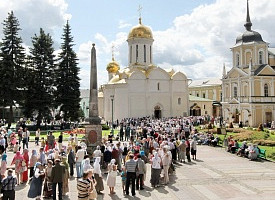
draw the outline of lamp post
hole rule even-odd
[[[113,123],[113,119],[114,115],[113,117],[114,113],[114,109],[113,111],[114,104],[113,106],[114,99],[114,95],[110,95],[111,100],[112,112],[112,121],[111,134],[114,135]]]

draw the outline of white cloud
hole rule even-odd
[[[35,33],[39,33],[40,27],[44,29],[46,33],[50,33],[50,35],[54,36],[54,31],[61,28],[64,25],[65,21],[71,18],[70,14],[66,13],[68,5],[64,0],[12,0],[4,1],[2,0],[0,6],[0,19],[2,23],[7,17],[9,12],[13,9],[15,15],[18,19],[20,24],[20,28],[22,29],[19,33],[23,40],[26,45],[31,45],[31,37],[33,37]],[[2,38],[3,34],[2,31],[3,27],[1,22],[0,27],[0,37]],[[54,44],[57,46],[59,44]]]
[[[236,37],[245,31],[244,25],[246,17],[246,1],[234,0],[217,0],[214,4],[202,5],[194,9],[191,14],[186,14],[175,18],[172,26],[163,31],[154,30],[154,24],[152,24],[154,39],[153,53],[154,63],[165,68],[173,68],[177,70],[185,72],[188,77],[192,79],[199,79],[209,77],[221,77],[223,64],[225,63],[228,71],[231,67],[232,57],[230,49],[235,43]],[[269,42],[271,47],[275,47],[275,28],[273,20],[275,17],[274,7],[275,9],[275,1],[266,0],[258,1],[254,0],[250,2],[250,11],[251,19],[253,24],[252,29],[260,33],[265,41]],[[113,41],[108,40],[104,35],[98,33],[95,37],[96,45],[98,52],[98,64],[100,71],[104,80],[107,80],[107,74],[105,68],[111,57],[111,46],[113,42],[116,47],[115,56],[122,66],[126,66],[128,62],[128,49],[126,41],[128,32],[122,32],[118,33]],[[80,53],[79,57],[87,61],[89,54],[82,49],[90,42],[80,46]]]
[[[237,36],[245,31],[244,25],[246,17],[246,2],[237,0],[217,0],[214,4],[202,5],[194,9],[192,14],[176,17],[173,23],[173,26],[164,31],[155,31],[154,34],[154,62],[161,66],[167,66],[167,63],[177,69],[185,72],[187,76],[193,79],[197,79],[207,77],[221,77],[223,63],[231,67],[232,58],[230,49],[235,43]],[[252,29],[261,33],[264,40],[270,42],[272,47],[275,45],[275,28],[271,19],[275,18],[275,14],[271,8],[275,8],[275,1],[264,0],[262,1],[250,1],[250,14],[253,25]]]
[[[120,29],[127,28],[133,26],[131,24],[126,22],[127,21],[121,20],[120,19],[118,28]]]

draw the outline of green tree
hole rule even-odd
[[[24,74],[25,70],[24,67],[25,55],[21,37],[18,35],[20,30],[20,25],[18,20],[12,11],[8,13],[8,17],[4,20],[3,25],[3,31],[4,37],[1,44],[0,49],[0,72],[1,76],[0,87],[0,94],[4,106],[9,106],[9,113],[8,124],[9,128],[13,120],[13,106],[17,103],[21,103],[23,95],[24,83]]]
[[[80,107],[79,103],[80,101],[80,86],[79,69],[77,61],[78,61],[77,56],[73,49],[74,44],[73,43],[73,38],[71,34],[71,29],[68,20],[65,26],[64,26],[62,38],[63,41],[61,45],[61,53],[59,54],[59,58],[58,66],[56,72],[56,88],[57,88],[55,96],[56,98],[56,106],[60,106],[60,110],[63,114],[64,121],[69,119],[73,121],[78,120]]]
[[[44,30],[40,27],[40,34],[36,35],[32,38],[32,42],[33,46],[30,50],[31,56],[32,73],[33,77],[32,78],[33,82],[30,85],[28,89],[30,98],[26,99],[26,105],[31,106],[33,111],[37,112],[37,125],[39,128],[43,117],[48,120],[51,116],[51,109],[53,108],[54,96],[54,87],[55,79],[54,81],[55,60],[53,44],[53,40],[49,34],[45,34]]]

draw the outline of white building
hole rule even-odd
[[[127,39],[129,51],[128,54],[128,67],[122,70],[121,71],[119,65],[114,59],[107,65],[107,69],[109,76],[109,82],[101,87],[103,94],[103,106],[101,107],[99,113],[104,113],[103,116],[106,120],[111,120],[112,114],[112,98],[113,100],[113,109],[114,119],[119,119],[134,117],[152,116],[157,118],[164,117],[187,116],[189,108],[188,81],[186,75],[181,72],[176,72],[172,69],[168,70],[163,69],[153,64],[153,35],[151,29],[148,27],[143,25],[140,17],[139,24],[131,29]]]

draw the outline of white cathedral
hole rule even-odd
[[[119,65],[113,57],[111,62],[107,66],[109,80],[107,84],[101,86],[99,97],[99,114],[106,120],[111,120],[113,111],[113,120],[126,118],[150,116],[157,118],[166,117],[187,116],[189,111],[189,105],[188,80],[185,74],[181,72],[176,72],[172,69],[166,70],[154,65],[153,60],[153,43],[154,41],[152,32],[150,28],[142,24],[141,18],[139,18],[139,24],[131,29],[128,36],[128,67],[121,70]]]

